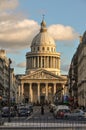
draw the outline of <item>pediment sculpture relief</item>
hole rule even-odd
[[[55,79],[55,77],[49,74],[42,72],[40,73],[38,73],[31,76],[30,75],[31,80],[32,78],[37,79]]]

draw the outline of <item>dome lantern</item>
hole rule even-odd
[[[41,23],[41,27],[40,32],[46,32],[47,30],[46,26],[46,22],[44,20],[44,16],[43,19]]]

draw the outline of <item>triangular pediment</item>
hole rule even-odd
[[[38,70],[30,74],[23,76],[22,79],[62,79],[62,77],[60,76],[58,76],[46,70],[41,69],[39,70]]]

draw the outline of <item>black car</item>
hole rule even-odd
[[[33,111],[33,106],[32,105],[28,105],[27,107],[30,112],[32,113]]]
[[[27,116],[31,115],[31,113],[29,109],[25,107],[21,108],[19,108],[18,113],[19,118],[21,116]]]

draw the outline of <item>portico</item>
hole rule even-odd
[[[36,102],[42,103],[49,102],[53,102],[53,99],[55,94],[58,90],[63,88],[66,83],[66,82],[65,78],[61,79],[60,80],[60,76],[57,76],[53,74],[53,75],[50,80],[50,77],[49,80],[46,76],[49,77],[51,76],[48,72],[48,71],[41,70],[38,72],[39,73],[35,75],[35,72],[34,75],[32,77],[34,77],[35,80],[31,79],[31,77],[32,76],[24,76],[21,83],[21,97],[22,101],[27,102],[31,102],[38,103]],[[43,77],[46,77],[44,79],[42,79],[44,78],[40,76],[45,75],[47,75]],[[39,77],[36,75],[40,75]],[[37,76],[37,80],[36,78]]]

